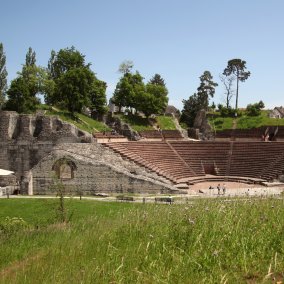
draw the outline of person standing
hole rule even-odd
[[[226,186],[224,182],[223,187],[223,195],[225,195],[226,191]]]

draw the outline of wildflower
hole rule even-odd
[[[188,220],[189,224],[190,224],[194,225],[195,223],[195,221],[189,218]]]
[[[217,257],[219,253],[219,251],[217,250],[213,250],[215,251],[211,254],[215,257]]]

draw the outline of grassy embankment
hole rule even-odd
[[[135,115],[125,115],[117,114],[121,120],[130,125],[133,130],[138,131],[153,130],[159,126],[161,129],[166,130],[175,130],[176,128],[174,123],[172,117],[166,116],[157,116],[154,118],[148,118]]]
[[[267,111],[262,111],[260,115],[258,116],[253,117],[251,116],[247,116],[245,112],[243,112],[242,116],[236,118],[236,128],[243,129],[251,128],[255,128],[263,126],[271,126],[284,125],[284,119],[277,119],[269,118],[268,115]],[[231,129],[233,128],[233,124],[234,118],[230,117],[221,117],[219,113],[215,112],[209,119],[209,121],[212,126],[214,126],[216,131],[220,131],[226,129]]]
[[[58,200],[50,199],[41,200],[13,199],[0,199],[0,224],[6,216],[23,218],[29,224],[25,227],[15,226],[8,226],[0,233],[0,283],[13,283],[273,283],[283,279],[284,255],[284,199],[251,199],[245,200],[233,199],[229,202],[223,199],[209,200],[196,200],[192,203],[181,205],[132,204],[126,203],[110,203],[81,200],[68,200],[66,205],[73,216],[69,224],[65,225],[56,223],[55,212]]]
[[[46,105],[41,105],[39,108],[46,111],[45,114],[48,115],[55,115],[59,117],[62,120],[73,124],[80,129],[87,132],[91,133],[94,131],[101,132],[105,131],[109,131],[111,130],[108,126],[101,122],[93,119],[83,114],[79,113],[75,113],[76,117],[76,118],[72,117],[70,113],[67,111],[61,110],[54,107],[50,107]]]
[[[108,126],[101,122],[93,119],[85,115],[79,113],[75,113],[77,119],[74,119],[68,111],[61,110],[57,108],[44,105],[40,105],[39,109],[45,110],[45,115],[57,115],[62,120],[73,124],[80,129],[91,133],[94,131],[100,132],[112,130]],[[117,114],[121,120],[129,124],[136,131],[152,130],[156,129],[152,125],[158,126],[164,130],[175,130],[176,128],[172,118],[167,116],[158,116],[154,119],[148,119],[144,117],[133,115],[127,115]]]

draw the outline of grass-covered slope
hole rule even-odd
[[[158,128],[159,127],[164,130],[175,130],[176,128],[172,117],[168,116],[157,116],[154,118],[149,118],[143,117],[136,115],[128,115],[116,114],[121,120],[130,125],[132,129],[139,132],[140,131],[153,130]]]
[[[64,111],[54,107],[50,107],[45,105],[41,105],[40,109],[44,110],[45,111],[45,115],[57,115],[62,120],[73,124],[80,129],[88,132],[91,133],[94,131],[98,132],[109,131],[111,130],[108,126],[101,122],[93,119],[83,114],[79,113],[75,113],[76,117],[76,118],[72,117],[72,116],[68,111]]]
[[[0,243],[0,283],[13,283],[275,283],[283,279],[284,255],[283,251],[284,245],[284,199],[277,199],[221,200],[197,200],[190,204],[178,205],[170,205],[112,203],[78,200],[66,201],[66,206],[73,215],[68,225],[56,223],[56,209],[59,201],[54,199],[44,200],[0,199]],[[22,217],[27,225],[21,227],[15,223],[9,227],[5,222],[5,216]]]
[[[255,128],[263,126],[271,126],[284,125],[284,119],[279,119],[269,118],[268,116],[268,112],[263,110],[259,116],[249,116],[244,112],[243,111],[242,116],[238,117],[235,119],[231,117],[221,117],[219,113],[218,112],[209,115],[209,121],[212,126],[216,131],[220,131],[226,129],[232,129],[234,120],[235,120],[235,124],[236,128],[242,129]]]

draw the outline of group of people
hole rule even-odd
[[[224,196],[226,192],[226,187],[225,182],[221,187],[221,184],[218,184],[217,187],[218,195],[222,194],[221,193],[221,190]],[[210,186],[209,189],[214,189],[214,187]]]

